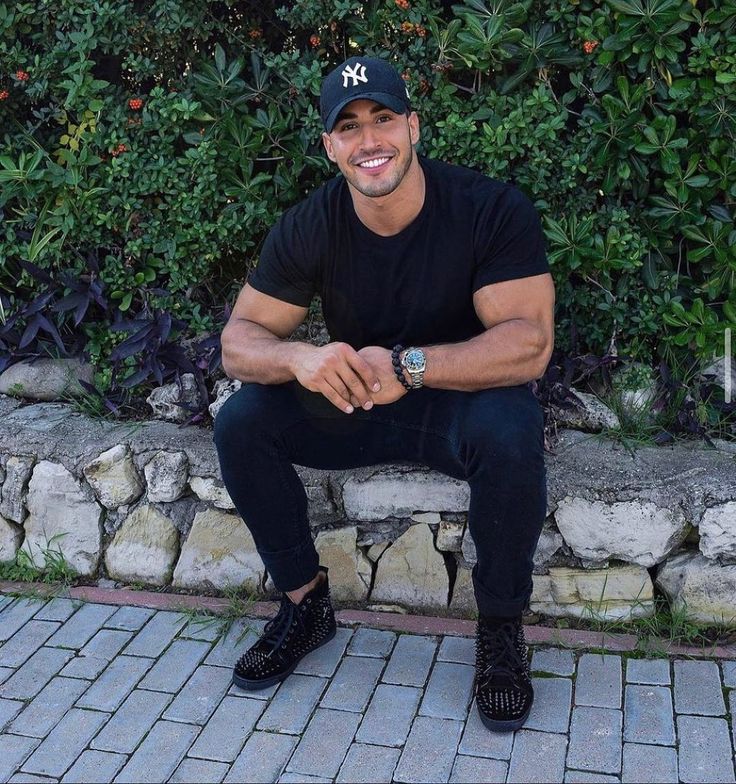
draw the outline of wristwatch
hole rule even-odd
[[[411,378],[411,389],[417,389],[423,386],[424,380],[424,373],[426,369],[426,357],[424,352],[421,348],[415,347],[409,347],[400,354],[400,362],[402,367],[406,369]]]

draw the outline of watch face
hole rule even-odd
[[[425,357],[424,352],[420,349],[414,349],[405,354],[405,367],[410,372],[419,372],[425,370]]]

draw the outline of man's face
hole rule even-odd
[[[328,156],[338,167],[348,182],[358,191],[367,197],[381,197],[392,193],[401,183],[413,160],[413,145],[419,140],[419,123],[415,111],[409,115],[399,114],[371,100],[360,99],[348,103],[339,115],[331,133],[322,133],[323,142]]]

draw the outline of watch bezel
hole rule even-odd
[[[422,348],[411,348],[405,353],[402,365],[411,373],[418,373],[424,371],[426,366],[426,358]]]

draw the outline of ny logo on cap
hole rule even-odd
[[[354,67],[346,66],[341,73],[343,77],[343,87],[348,88],[348,79],[352,79],[352,87],[358,86],[358,82],[367,83],[367,78],[365,74],[367,68],[359,63],[356,63]]]

